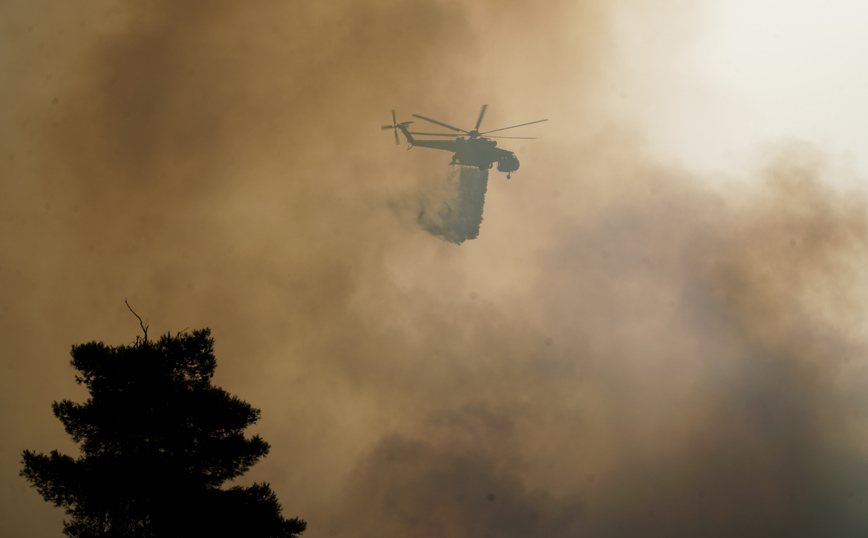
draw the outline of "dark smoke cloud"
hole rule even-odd
[[[7,106],[2,112],[0,167],[4,248],[0,257],[0,329],[3,335],[3,484],[0,520],[7,535],[55,536],[62,517],[16,476],[22,448],[74,450],[49,412],[52,399],[85,397],[73,384],[66,354],[71,344],[98,339],[114,344],[133,341],[138,328],[122,298],[149,320],[151,334],[210,325],[217,340],[218,383],[264,411],[258,430],[274,447],[246,480],[270,480],[288,513],[309,520],[309,536],[411,535],[416,536],[857,536],[866,529],[864,329],[865,195],[830,186],[831,167],[818,149],[789,144],[742,182],[714,183],[654,159],[609,93],[619,65],[609,2],[420,3],[396,1],[327,3],[213,2],[4,6],[4,70],[15,78],[0,87]],[[485,103],[491,126],[551,117],[538,141],[512,145],[523,165],[509,183],[493,173],[485,194],[485,225],[476,239],[455,247],[419,229],[416,213],[395,209],[395,200],[442,200],[448,154],[398,151],[380,126],[394,107],[402,118],[416,111],[462,125]]]

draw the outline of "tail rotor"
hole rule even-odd
[[[412,121],[399,123],[397,122],[396,117],[395,111],[393,108],[392,113],[393,124],[389,125],[382,125],[380,130],[387,130],[392,129],[393,131],[396,145],[400,144],[399,138],[397,133],[398,129],[409,124],[413,123]]]

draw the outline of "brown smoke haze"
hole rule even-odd
[[[646,151],[649,136],[612,89],[621,83],[616,10],[668,11],[667,39],[690,38],[694,13],[682,2],[527,2],[249,1],[144,2],[6,2],[0,9],[0,220],[0,332],[3,341],[0,535],[42,538],[60,534],[62,516],[17,476],[22,449],[75,451],[49,407],[52,400],[86,398],[68,365],[70,345],[95,340],[117,345],[134,341],[139,329],[123,298],[150,322],[150,335],[208,326],[216,337],[217,383],[263,411],[256,429],[273,448],[244,480],[271,482],[288,515],[308,520],[306,537],[557,538],[571,536],[863,536],[868,528],[868,427],[865,265],[868,224],[865,194],[832,186],[836,164],[810,144],[782,143],[748,174],[712,182]],[[490,104],[484,125],[492,129],[548,117],[551,121],[514,133],[536,141],[503,141],[523,162],[511,180],[491,173],[480,237],[456,247],[418,228],[413,200],[437,196],[449,171],[447,152],[398,148],[378,126],[416,112],[462,127],[471,127],[483,103]]]

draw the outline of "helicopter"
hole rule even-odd
[[[548,121],[544,119],[503,128],[480,132],[479,129],[488,105],[483,105],[474,129],[469,131],[417,114],[412,115],[417,118],[446,128],[462,134],[411,132],[408,127],[413,121],[398,123],[393,109],[392,112],[393,124],[380,126],[382,130],[393,129],[396,144],[400,143],[397,132],[401,130],[409,145],[408,149],[418,146],[454,152],[450,165],[476,167],[483,171],[490,169],[497,163],[497,171],[507,172],[507,180],[519,167],[519,161],[513,152],[495,147],[498,143],[491,138],[534,139],[533,137],[483,136],[492,133]],[[417,140],[413,135],[455,137],[455,140]]]

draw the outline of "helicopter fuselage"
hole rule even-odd
[[[498,148],[496,141],[482,137],[458,137],[454,140],[421,140],[414,138],[405,125],[398,125],[411,147],[423,147],[453,152],[452,164],[479,168],[481,170],[491,169],[496,162],[498,171],[508,173],[516,171],[520,165],[519,161],[513,152]]]

